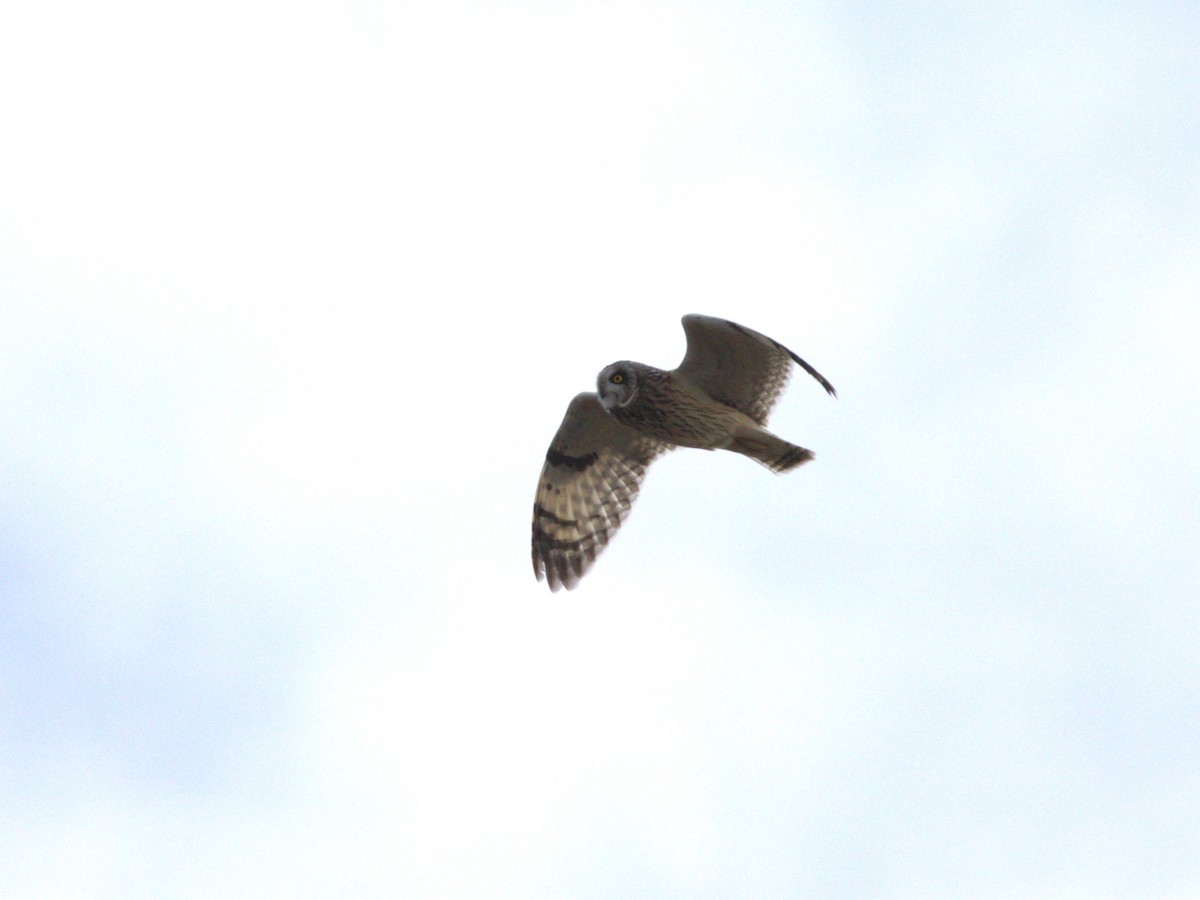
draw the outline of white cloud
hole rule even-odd
[[[446,896],[1187,894],[1197,877],[1182,835],[1194,833],[1194,477],[1195,152],[1177,36],[1195,24],[1131,12],[1123,21],[1063,6],[968,19],[884,10],[867,22],[847,8],[521,7],[370,3],[353,6],[28,7],[0,39],[0,110],[14,136],[1,150],[0,458],[6,635],[0,642],[5,866],[17,895],[133,893]],[[723,313],[789,343],[840,387],[836,402],[798,377],[775,415],[776,430],[817,449],[815,464],[780,480],[736,457],[680,452],[656,464],[633,517],[577,593],[551,596],[531,578],[526,521],[538,464],[568,399],[615,357],[672,365],[683,352],[680,314]]]

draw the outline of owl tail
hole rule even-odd
[[[746,428],[735,433],[733,440],[728,449],[749,456],[777,473],[786,472],[814,458],[814,454],[810,450],[790,443],[764,429],[753,430]]]

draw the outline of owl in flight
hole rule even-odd
[[[532,562],[537,579],[545,578],[552,590],[573,589],[619,527],[637,496],[647,466],[660,454],[677,446],[735,451],[752,458],[776,472],[785,472],[814,458],[812,452],[779,438],[764,427],[771,409],[786,386],[794,362],[819,381],[829,394],[836,396],[835,388],[815,369],[783,345],[751,329],[726,320],[700,315],[684,315],[682,322],[688,344],[685,355],[677,369],[666,371],[627,360],[610,364],[597,376],[598,393],[582,392],[573,399],[547,453],[534,504],[532,530]]]

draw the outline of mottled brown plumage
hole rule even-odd
[[[627,360],[607,366],[598,376],[598,393],[582,393],[573,400],[548,452],[534,505],[532,551],[534,571],[540,581],[544,576],[552,590],[574,587],[623,521],[637,495],[646,468],[657,455],[675,446],[731,450],[748,456],[779,473],[813,459],[811,451],[788,442],[765,430],[768,414],[789,380],[793,363],[800,365],[835,396],[834,388],[819,373],[782,344],[734,322],[690,314],[682,319],[689,346],[681,365],[671,372]]]

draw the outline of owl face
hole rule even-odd
[[[609,411],[615,408],[623,408],[635,399],[637,392],[637,374],[632,366],[625,362],[616,362],[604,368],[598,376],[597,387],[602,406]]]

